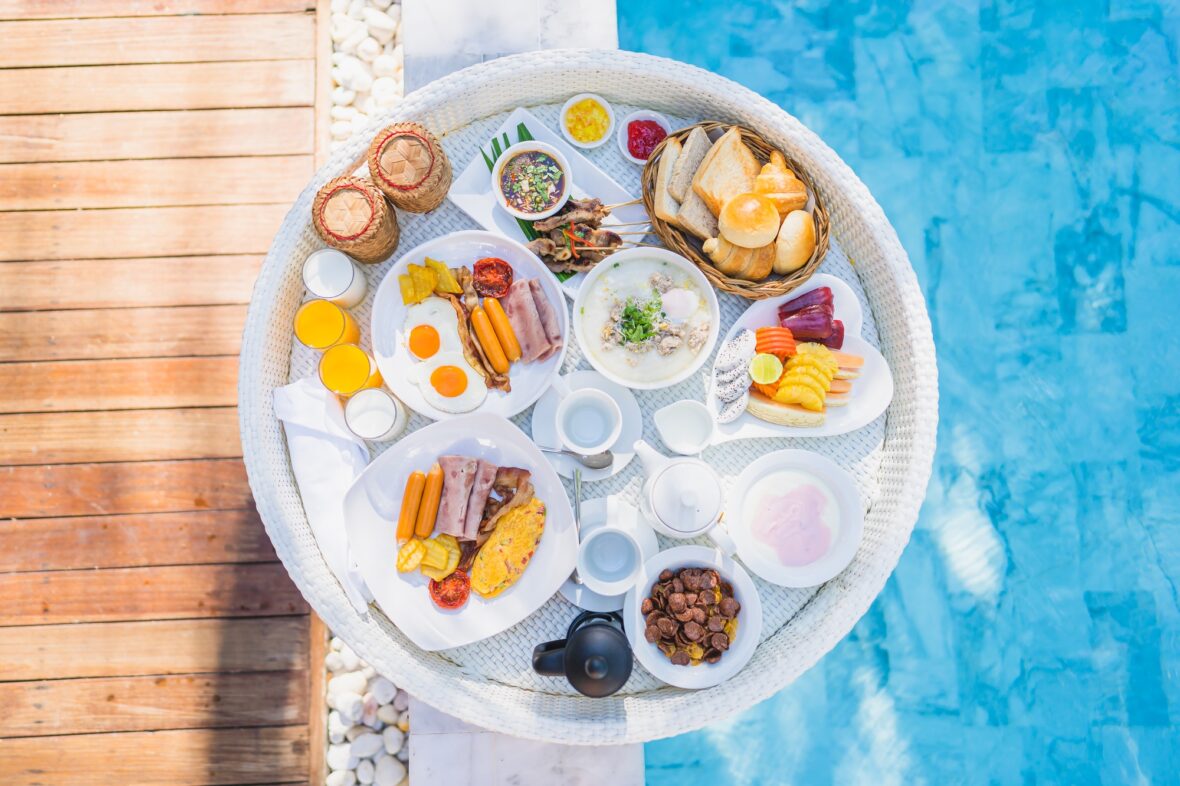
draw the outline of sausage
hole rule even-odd
[[[486,298],[483,302],[483,306],[506,357],[509,362],[515,362],[521,358],[521,347],[516,337],[511,324],[499,300],[492,298]]]
[[[470,316],[472,328],[492,367],[495,372],[501,374],[507,373],[509,369],[509,362],[487,314],[482,307],[476,306],[471,312]]]
[[[425,479],[424,487],[421,504],[418,509],[415,530],[417,537],[424,538],[429,537],[433,531],[443,488],[443,472],[441,466],[436,462],[431,468]]]
[[[408,478],[403,495],[402,503],[397,524],[397,540],[399,544],[408,540],[414,536],[415,532],[417,515],[422,498],[426,480],[425,474],[420,471],[414,471]]]

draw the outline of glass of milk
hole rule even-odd
[[[322,249],[314,252],[306,259],[303,268],[303,281],[308,291],[317,298],[329,300],[345,308],[351,308],[361,303],[367,293],[367,281],[364,273],[350,257],[336,249]]]
[[[403,405],[389,393],[380,388],[368,388],[360,391],[350,398],[345,407],[345,420],[348,427],[356,436],[367,441],[378,442],[390,441],[400,435],[407,425],[408,415]]]

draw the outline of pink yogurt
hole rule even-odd
[[[832,533],[824,521],[828,499],[822,490],[813,484],[804,484],[782,493],[766,493],[759,502],[751,528],[753,536],[774,550],[782,565],[792,567],[807,565],[823,557],[831,547]]]

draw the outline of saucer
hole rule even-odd
[[[633,444],[642,437],[643,425],[642,413],[633,393],[628,389],[607,379],[596,371],[590,370],[574,371],[565,378],[571,389],[592,388],[600,390],[611,396],[619,406],[622,416],[622,429],[620,435],[611,448],[614,453],[613,465],[603,469],[590,469],[582,466],[582,477],[584,481],[602,480],[614,476],[623,470],[634,456]],[[537,445],[552,448],[562,447],[557,434],[556,421],[557,408],[560,398],[556,390],[551,388],[543,394],[534,407],[531,420],[532,437]],[[562,477],[572,478],[574,469],[581,466],[575,459],[561,454],[544,453],[545,457]]]
[[[564,598],[576,606],[590,611],[605,612],[622,610],[626,593],[614,596],[606,596],[593,591],[583,584],[578,584],[569,579],[558,590]],[[638,511],[631,505],[620,500],[618,504],[618,528],[626,530],[636,538],[641,548],[641,561],[646,562],[659,552],[659,545],[654,532],[641,518]],[[582,538],[605,524],[607,501],[606,497],[583,501],[581,532]]]

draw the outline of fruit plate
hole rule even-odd
[[[490,140],[507,134],[510,142],[517,143],[517,128],[522,122],[536,140],[554,146],[566,157],[572,170],[573,186],[571,193],[574,198],[594,197],[609,205],[632,202],[635,198],[613,179],[534,115],[524,108],[516,108],[481,148],[491,158]],[[450,200],[483,227],[517,241],[524,242],[525,238],[515,218],[498,206],[491,185],[491,175],[482,155],[476,155],[455,180],[448,194]],[[630,231],[640,231],[646,228],[647,214],[642,202],[615,209],[603,222],[604,228],[624,222],[632,225]],[[586,274],[578,273],[561,282],[550,273],[547,277],[557,284],[570,299],[574,298]]]
[[[512,265],[515,277],[537,278],[557,314],[563,344],[560,351],[541,362],[513,364],[510,370],[511,392],[489,390],[486,399],[471,411],[511,417],[528,408],[548,389],[559,372],[568,344],[568,309],[555,279],[536,256],[519,243],[494,233],[480,230],[468,230],[448,234],[426,242],[404,254],[392,265],[379,285],[374,300],[370,325],[375,359],[386,384],[399,399],[416,412],[434,420],[459,417],[429,404],[419,388],[417,367],[421,365],[408,351],[404,323],[408,308],[403,302],[398,284],[398,274],[405,274],[410,263],[422,264],[427,256],[442,261],[450,267],[472,266],[476,260],[486,257],[498,257]]]
[[[351,485],[344,499],[345,526],[351,553],[382,611],[422,650],[433,651],[469,644],[499,633],[533,613],[558,591],[575,567],[578,542],[572,511],[561,480],[530,439],[513,424],[495,415],[473,414],[425,426],[400,440],[376,458]],[[427,471],[439,455],[454,454],[485,459],[499,466],[521,467],[530,471],[536,497],[546,505],[546,519],[541,540],[526,570],[516,583],[494,599],[484,599],[473,592],[465,605],[453,611],[441,610],[429,597],[428,580],[418,572],[400,573],[396,570],[396,523],[400,509],[402,492],[412,470]]]
[[[764,421],[747,412],[728,424],[716,424],[712,444],[739,439],[774,437],[823,437],[839,435],[864,427],[885,412],[893,396],[893,379],[887,363],[879,351],[860,336],[863,320],[860,303],[851,288],[839,278],[826,274],[816,274],[805,284],[783,296],[754,302],[735,322],[720,343],[721,347],[742,330],[779,324],[776,309],[781,305],[819,287],[829,287],[832,291],[835,318],[844,322],[845,338],[841,351],[863,357],[864,361],[860,376],[852,381],[852,391],[846,406],[828,407],[823,424],[815,427],[787,426]],[[715,396],[711,373],[706,403],[716,417],[723,405]]]

